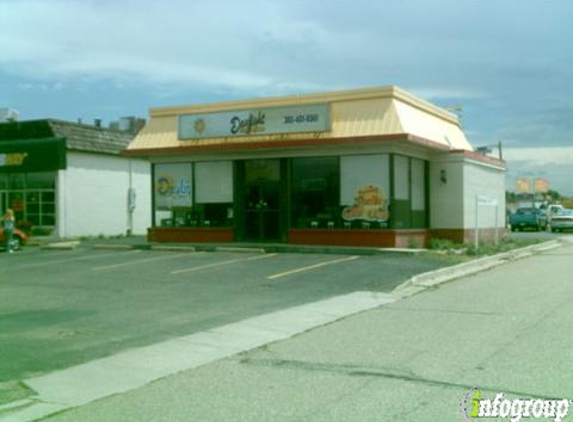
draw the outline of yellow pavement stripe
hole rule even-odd
[[[298,268],[284,272],[272,275],[266,278],[270,280],[279,278],[284,277],[289,275],[306,271],[325,266],[338,263],[354,260],[359,258],[359,256],[351,256],[349,257],[327,261],[307,266]]]
[[[79,257],[64,259],[45,261],[38,263],[32,264],[28,264],[21,267],[23,268],[38,267],[40,266],[59,263],[63,263],[72,261],[76,261],[90,259],[94,259],[112,256],[118,256],[118,251],[113,253],[93,255],[87,255]],[[120,252],[121,254],[125,254],[140,253],[140,250],[132,250],[134,251]]]
[[[101,266],[94,267],[91,269],[95,271],[114,268],[136,264],[153,261],[164,259],[172,259],[185,256],[196,255],[200,255],[206,252],[186,252],[188,253],[176,254],[178,255],[167,254],[163,256],[156,256],[149,258],[141,259],[133,261],[119,263]]]
[[[208,264],[198,266],[185,269],[172,271],[171,274],[177,274],[195,271],[203,269],[212,268],[228,265],[238,262],[246,261],[250,261],[260,259],[269,258],[277,255],[277,253],[273,253],[271,254],[265,254],[247,258],[241,258]]]

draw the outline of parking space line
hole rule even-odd
[[[228,265],[239,262],[250,261],[261,259],[274,257],[279,254],[275,253],[272,253],[268,254],[259,255],[247,258],[240,258],[209,264],[202,265],[185,269],[179,270],[171,271],[171,274],[178,274],[196,271],[209,268],[213,268]]]
[[[93,255],[87,255],[73,258],[65,259],[54,260],[44,261],[39,263],[33,264],[27,264],[22,267],[26,267],[24,268],[39,267],[45,265],[49,265],[53,264],[62,263],[81,260],[103,258],[101,257],[118,256],[118,251],[113,253]],[[140,253],[140,250],[132,250],[134,251],[121,252],[121,254],[129,254]]]
[[[311,270],[317,268],[323,267],[329,265],[345,262],[358,259],[360,256],[351,256],[349,257],[327,261],[303,267],[296,268],[288,271],[272,275],[267,277],[267,279],[271,280],[287,276],[293,274]]]
[[[114,264],[93,267],[92,270],[96,271],[114,268],[136,264],[153,261],[165,259],[172,259],[185,256],[195,256],[204,254],[206,252],[189,252],[187,253],[178,254],[174,255],[169,253],[163,256],[157,256],[149,258],[141,259],[133,261],[125,262]]]

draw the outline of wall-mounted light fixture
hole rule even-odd
[[[447,173],[445,169],[441,169],[440,172],[440,181],[444,184],[448,183],[447,182]]]

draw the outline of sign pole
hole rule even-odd
[[[475,235],[474,241],[475,251],[477,252],[479,245],[479,197],[480,196],[476,195],[475,202],[475,232],[474,237]]]
[[[498,215],[499,207],[496,203],[495,210],[495,236],[494,241],[496,246],[498,243],[498,220],[499,216]]]

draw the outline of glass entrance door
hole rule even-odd
[[[265,159],[263,160],[248,160],[245,164],[245,196],[244,200],[245,212],[245,239],[253,241],[278,241],[280,237],[280,159]]]

